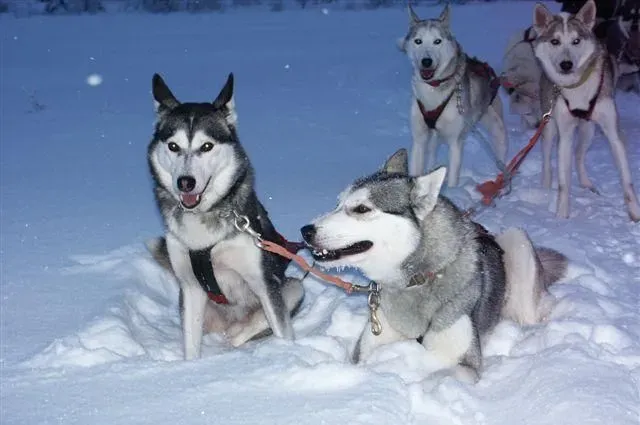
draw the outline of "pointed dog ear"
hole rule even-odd
[[[535,31],[538,35],[542,33],[544,29],[553,19],[553,15],[545,5],[541,3],[536,3],[534,10],[533,23],[533,27]]]
[[[447,28],[449,28],[450,24],[450,6],[448,2],[439,17],[439,21]]]
[[[408,5],[408,10],[410,25],[412,26],[420,22],[421,20],[412,7],[410,3]]]
[[[160,75],[156,73],[153,75],[152,82],[152,93],[153,95],[156,113],[160,114],[177,107],[180,103],[175,97],[170,90]]]
[[[439,167],[439,168],[426,175],[413,178],[413,187],[411,193],[411,197],[414,210],[419,220],[423,220],[434,208],[437,202],[439,194],[445,178],[447,169],[444,167]]]
[[[406,149],[401,148],[388,158],[383,167],[382,171],[389,173],[393,173],[408,174],[408,154]]]
[[[594,0],[588,0],[580,9],[574,17],[584,23],[585,26],[591,31],[595,25],[596,15],[597,10],[596,8],[596,4]]]
[[[232,126],[236,126],[237,122],[237,116],[235,108],[235,104],[233,95],[234,85],[234,77],[233,73],[230,73],[225,84],[216,98],[213,103],[214,108],[224,110],[227,123]]]

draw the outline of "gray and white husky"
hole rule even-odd
[[[585,156],[594,136],[595,124],[599,126],[608,140],[621,177],[624,199],[630,219],[640,222],[640,206],[633,186],[626,146],[622,139],[618,124],[618,114],[614,98],[617,75],[617,64],[593,32],[596,15],[596,6],[594,0],[588,0],[575,16],[564,12],[554,15],[541,2],[535,5],[533,26],[537,35],[533,42],[533,50],[543,69],[540,84],[541,111],[548,111],[552,106],[552,121],[546,126],[542,136],[543,164],[543,186],[551,187],[551,151],[554,138],[558,134],[558,176],[557,217],[568,218],[570,213],[569,201],[574,133],[578,129],[578,144],[575,152],[579,182],[584,187],[596,190],[586,171]]]
[[[447,4],[438,19],[421,20],[409,5],[410,24],[408,34],[398,41],[398,47],[407,54],[413,68],[412,84],[413,94],[410,112],[412,142],[410,169],[411,175],[421,175],[425,170],[425,154],[426,158],[426,169],[430,170],[434,167],[437,149],[441,141],[447,142],[449,149],[448,173],[447,180],[449,186],[458,186],[464,141],[469,131],[479,122],[489,131],[494,154],[499,161],[504,162],[508,144],[503,118],[502,103],[498,94],[499,80],[489,65],[467,56],[453,35],[450,28],[450,10]]]
[[[340,195],[337,208],[300,229],[317,262],[327,267],[351,266],[357,268],[381,287],[378,318],[383,330],[377,337],[365,326],[353,355],[354,362],[367,358],[379,346],[402,340],[418,339],[446,367],[452,367],[460,378],[476,382],[482,371],[482,353],[481,344],[501,318],[509,318],[523,324],[533,324],[545,317],[553,305],[553,298],[547,291],[548,286],[565,276],[567,265],[566,257],[555,251],[544,248],[535,248],[525,232],[513,227],[495,238],[479,225],[466,218],[454,204],[439,194],[447,169],[443,167],[423,176],[408,176],[407,150],[401,149],[394,154],[378,172],[355,181]]]
[[[281,241],[254,189],[254,171],[238,137],[232,73],[214,102],[203,103],[181,103],[176,99],[160,76],[153,76],[152,90],[156,106],[157,119],[152,140],[148,148],[148,161],[153,178],[156,200],[166,228],[165,237],[150,241],[147,245],[156,260],[162,265],[173,272],[179,283],[185,359],[200,357],[202,332],[223,332],[233,346],[238,346],[250,339],[271,330],[278,337],[294,339],[290,316],[302,303],[303,291],[300,281],[284,277],[287,260],[259,248],[252,236],[242,230],[247,223],[266,240]]]

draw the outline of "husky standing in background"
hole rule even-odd
[[[458,186],[462,158],[463,144],[468,133],[479,121],[490,133],[496,159],[504,163],[507,150],[507,137],[503,119],[502,103],[498,93],[500,82],[489,65],[467,56],[450,31],[450,10],[448,4],[438,19],[421,20],[409,5],[410,22],[408,34],[398,42],[399,47],[409,58],[414,69],[412,80],[413,95],[410,114],[413,143],[411,153],[410,171],[412,175],[422,175],[425,170],[425,152],[427,170],[431,170],[435,163],[437,148],[442,139],[449,145],[448,186]]]
[[[620,69],[620,75],[617,87],[624,91],[634,91],[640,95],[640,0],[626,0],[616,21],[617,25],[612,27],[611,34],[607,39],[607,46],[611,52],[615,55]]]
[[[542,3],[536,4],[534,14],[534,28],[537,35],[533,42],[533,50],[543,69],[540,86],[541,110],[546,111],[553,107],[552,115],[553,119],[545,128],[543,134],[543,186],[551,188],[551,151],[554,138],[558,133],[558,180],[557,217],[569,218],[569,196],[571,180],[573,133],[578,129],[578,145],[575,153],[579,180],[583,187],[597,191],[586,172],[585,157],[594,135],[595,123],[599,125],[610,144],[621,177],[624,199],[630,218],[634,221],[640,221],[640,207],[633,185],[625,143],[621,138],[618,122],[618,114],[614,98],[617,69],[616,63],[592,31],[596,16],[596,7],[593,0],[588,0],[575,16],[564,12],[554,16]]]
[[[442,167],[426,175],[415,177],[408,176],[407,151],[402,149],[393,155],[378,173],[357,180],[341,194],[336,209],[302,228],[301,232],[316,261],[327,267],[351,266],[360,269],[367,277],[380,285],[380,301],[377,317],[383,330],[377,337],[366,326],[357,344],[353,357],[354,361],[365,359],[379,346],[402,340],[422,339],[422,345],[431,352],[447,367],[452,367],[459,378],[473,382],[479,379],[482,368],[481,343],[503,316],[524,324],[533,324],[545,317],[553,306],[552,297],[547,291],[548,286],[565,276],[568,261],[561,253],[545,248],[535,248],[524,231],[513,228],[494,238],[484,228],[465,217],[455,205],[439,193],[445,178],[446,168]]]
[[[543,113],[540,109],[539,93],[540,81],[542,70],[536,59],[532,44],[535,37],[535,31],[532,26],[523,31],[519,31],[509,39],[503,59],[503,77],[507,82],[506,90],[509,97],[509,112],[520,116],[524,128],[536,128],[539,124]]]
[[[185,360],[199,357],[203,332],[224,332],[232,345],[237,347],[252,338],[271,330],[278,338],[294,339],[291,316],[302,303],[303,288],[298,280],[285,278],[284,273],[289,261],[279,256],[260,249],[251,235],[242,231],[242,225],[248,224],[266,240],[277,241],[281,238],[274,228],[254,189],[254,171],[237,135],[237,119],[233,96],[233,77],[232,73],[217,98],[211,103],[181,103],[176,99],[160,76],[156,74],[153,78],[152,90],[156,105],[157,118],[154,135],[148,149],[148,161],[155,185],[155,197],[166,227],[166,237],[150,241],[147,245],[153,256],[161,265],[173,272],[180,285],[180,305],[183,331]]]

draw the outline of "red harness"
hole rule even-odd
[[[492,67],[486,63],[480,61],[476,58],[471,58],[467,57],[466,62],[469,71],[489,81],[489,84],[492,91],[492,95],[489,104],[491,104],[498,92],[501,82]],[[425,123],[429,129],[435,129],[437,121],[453,96],[455,92],[455,87],[446,99],[436,108],[432,110],[427,110],[419,99],[417,103]],[[426,81],[425,82],[433,87],[437,87],[452,78],[456,73],[455,71],[453,74],[443,79]]]
[[[190,260],[194,274],[210,300],[219,304],[229,304],[229,302],[219,286],[215,277],[211,260],[211,247],[202,250],[189,252]],[[292,254],[296,254],[300,250],[306,246],[301,242],[291,242],[285,239],[280,233],[276,232],[277,237],[275,243],[283,247]]]

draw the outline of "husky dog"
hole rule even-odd
[[[504,70],[502,76],[507,83],[503,85],[509,96],[509,102],[510,112],[520,116],[524,128],[534,128],[538,126],[542,115],[540,110],[539,93],[540,78],[542,71],[536,60],[532,45],[536,35],[532,26],[523,31],[519,31],[510,38],[503,59],[503,66]]]
[[[607,47],[616,56],[620,71],[620,75],[617,87],[624,91],[634,91],[640,95],[640,0],[626,0],[616,21],[617,25],[613,27],[612,32],[613,34],[607,38]]]
[[[304,239],[309,246],[316,261],[327,267],[349,266],[357,268],[381,287],[377,316],[383,330],[377,337],[366,326],[352,355],[355,362],[365,359],[379,346],[402,340],[417,339],[447,367],[452,367],[461,379],[479,380],[482,367],[481,343],[503,316],[524,324],[534,324],[546,316],[553,304],[547,287],[566,275],[567,259],[561,254],[546,248],[534,248],[525,232],[513,228],[494,238],[479,225],[467,219],[455,205],[439,194],[447,168],[441,167],[423,176],[408,176],[407,150],[401,149],[388,159],[382,169],[367,177],[356,180],[340,196],[336,209],[300,229]]]
[[[281,238],[274,228],[254,189],[254,172],[248,157],[240,143],[237,132],[237,119],[233,95],[233,73],[212,103],[181,103],[174,96],[160,76],[155,74],[152,83],[152,90],[155,101],[157,119],[152,140],[148,148],[148,161],[155,186],[155,197],[166,228],[166,237],[150,241],[147,245],[156,260],[174,273],[180,285],[180,298],[185,360],[199,357],[203,332],[224,332],[232,345],[237,347],[252,338],[271,330],[277,337],[293,339],[291,316],[303,301],[303,290],[299,280],[285,279],[284,274],[288,261],[257,246],[252,236],[241,230],[248,224],[265,239],[279,242]]]
[[[438,19],[421,20],[409,5],[410,26],[407,35],[398,41],[398,48],[407,54],[413,68],[412,86],[413,96],[410,111],[412,143],[410,170],[412,175],[421,175],[425,168],[425,149],[427,171],[434,167],[437,148],[442,138],[449,146],[448,186],[457,186],[461,167],[463,143],[469,130],[479,122],[490,132],[496,159],[504,163],[507,149],[507,137],[503,120],[502,104],[498,92],[500,82],[490,66],[466,55],[452,33],[450,27],[450,10],[447,4]]]
[[[562,12],[555,16],[541,3],[536,4],[533,23],[537,36],[533,42],[533,50],[543,69],[540,87],[541,111],[553,107],[552,115],[553,119],[545,128],[543,135],[543,185],[548,189],[551,185],[551,152],[553,140],[558,133],[558,180],[557,217],[569,218],[569,194],[571,179],[573,133],[577,127],[579,142],[575,153],[579,180],[582,186],[595,191],[594,186],[587,174],[584,162],[586,152],[592,141],[596,122],[610,143],[616,164],[620,172],[625,201],[630,218],[634,221],[640,221],[640,206],[633,187],[626,147],[621,137],[618,125],[618,115],[614,98],[614,93],[617,73],[616,64],[607,52],[603,44],[597,40],[592,30],[595,23],[596,7],[593,0],[588,0],[575,16]]]

